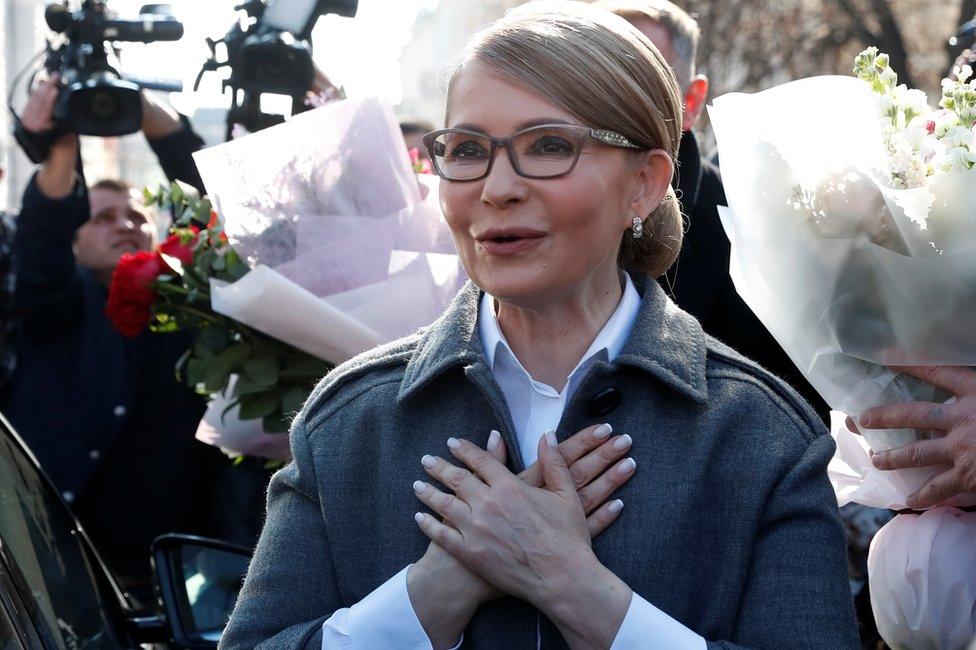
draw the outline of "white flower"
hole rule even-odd
[[[877,102],[877,107],[879,115],[884,118],[891,118],[896,107],[892,97],[888,94],[879,95]]]
[[[947,110],[938,110],[931,116],[935,124],[934,135],[939,138],[944,137],[947,132],[960,124],[959,118],[955,112]]]
[[[976,152],[974,152],[962,147],[957,147],[948,150],[941,169],[946,172],[962,171],[971,169],[976,161]]]
[[[897,82],[897,75],[890,67],[886,67],[881,71],[880,76],[881,81],[885,86],[889,88],[893,88]]]
[[[976,134],[972,130],[962,126],[954,126],[946,132],[945,136],[942,138],[946,145],[951,148],[961,148],[976,149]]]
[[[973,70],[972,66],[968,65],[959,66],[953,67],[953,75],[957,78],[959,82],[965,82],[973,76]]]
[[[926,112],[928,109],[927,95],[922,91],[917,89],[910,89],[905,92],[901,108],[909,110],[916,115],[920,115]]]

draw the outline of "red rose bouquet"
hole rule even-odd
[[[176,373],[203,394],[213,396],[219,393],[229,400],[224,414],[235,408],[235,416],[243,420],[258,420],[265,432],[285,432],[291,418],[300,408],[316,383],[331,367],[328,363],[279,340],[214,311],[211,305],[210,280],[233,283],[250,271],[224,235],[222,224],[207,198],[197,198],[176,184],[155,191],[145,190],[146,204],[171,208],[175,221],[167,238],[153,250],[124,255],[113,273],[106,313],[119,332],[128,337],[135,337],[144,331],[163,332],[190,330],[197,334],[195,344],[178,361]]]

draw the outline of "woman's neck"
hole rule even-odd
[[[623,292],[622,275],[615,271],[612,278],[592,279],[582,284],[569,293],[529,306],[506,303],[496,300],[496,313],[499,326],[516,357],[532,378],[562,392],[569,376],[612,315],[622,299]]]

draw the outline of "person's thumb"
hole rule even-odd
[[[539,443],[538,456],[546,486],[552,492],[576,497],[576,489],[565,460],[557,448],[558,442],[554,432],[550,431],[543,435]]]
[[[488,453],[502,464],[506,464],[507,454],[507,449],[504,441],[498,430],[493,430],[490,434],[487,443],[487,449]]]

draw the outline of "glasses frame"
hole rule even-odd
[[[506,137],[498,138],[474,130],[449,128],[437,130],[426,134],[422,139],[428,151],[433,168],[442,179],[451,182],[470,182],[483,179],[490,174],[498,149],[503,148],[507,151],[509,160],[515,172],[520,176],[532,179],[546,179],[557,178],[570,174],[578,163],[584,143],[591,139],[610,146],[640,150],[648,150],[634,143],[621,134],[611,131],[591,128],[580,125],[561,123],[535,125],[517,131]],[[566,171],[553,175],[534,175],[526,173],[521,169],[518,156],[513,150],[512,141],[519,136],[531,130],[557,127],[576,133],[577,139],[574,161]],[[446,133],[463,133],[487,139],[490,143],[488,163],[484,173],[476,177],[461,179],[449,178],[441,169],[433,149],[436,139]]]

